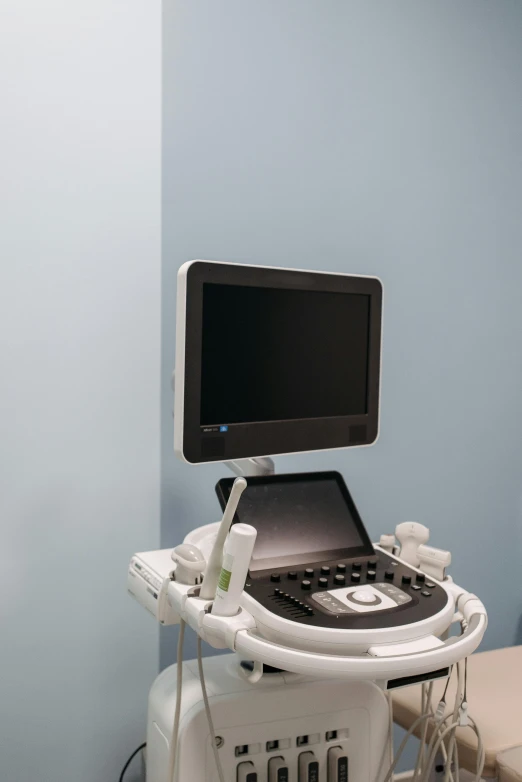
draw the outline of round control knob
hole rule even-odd
[[[313,609],[311,607],[307,607],[309,608],[306,608],[306,613],[310,616],[312,616],[314,613]]]
[[[420,583],[424,583],[425,581],[425,575],[421,573],[418,573],[416,576],[416,581]]]
[[[328,585],[328,579],[323,577],[318,579],[318,583],[319,587],[324,588],[326,588]]]
[[[377,560],[375,559],[373,559],[368,561],[367,565],[369,569],[375,569],[377,566]]]
[[[301,581],[301,588],[305,590],[310,590],[311,588],[311,583],[309,580],[305,579]]]
[[[351,581],[354,582],[360,582],[361,577],[360,573],[354,572],[352,572],[351,577]]]
[[[337,574],[334,578],[334,583],[337,585],[344,585],[345,583],[345,576],[341,574]]]
[[[314,570],[311,568],[306,568],[304,572],[305,577],[308,578],[312,578],[314,575]]]
[[[367,573],[367,579],[370,580],[375,580],[376,576],[376,571],[374,570],[368,570]]]
[[[385,578],[389,580],[393,580],[394,576],[394,571],[392,570],[387,570],[385,573]]]
[[[362,567],[362,565],[363,564],[355,562],[357,563],[353,563],[352,568],[355,571],[360,571]]]
[[[402,578],[402,583],[405,584],[411,584],[411,576],[409,575],[403,575]]]
[[[320,570],[321,574],[324,575],[329,575],[330,573],[330,567],[328,566],[322,566]]]
[[[281,592],[281,590],[279,588],[275,588],[274,591],[274,595],[279,596]]]
[[[336,567],[337,572],[340,573],[345,573],[346,571],[346,564],[342,563],[338,563]]]
[[[376,599],[375,594],[365,591],[359,590],[352,593],[351,596],[355,600],[362,603],[374,603]]]
[[[296,580],[298,575],[296,571],[289,571],[288,574],[288,578],[291,580]]]
[[[271,582],[280,582],[280,574],[276,573],[272,573],[270,578]]]

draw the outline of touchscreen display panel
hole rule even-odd
[[[269,563],[300,562],[307,563],[343,552],[343,556],[373,554],[373,548],[356,508],[341,477],[336,473],[326,473],[313,478],[285,476],[283,480],[271,479],[247,479],[248,485],[241,497],[236,516],[237,521],[250,524],[257,530],[257,535],[252,564],[253,569],[269,566]],[[224,484],[223,501],[228,498],[234,479],[226,479],[219,484]]]

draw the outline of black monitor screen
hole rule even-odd
[[[258,532],[253,555],[251,570],[286,564],[315,562],[327,557],[373,555],[373,549],[361,519],[341,476],[337,473],[316,473],[291,476],[273,476],[247,479],[248,484],[241,497],[235,521],[251,524]],[[217,487],[222,506],[226,504],[234,479],[221,480]]]
[[[203,302],[200,426],[204,427],[245,423],[365,415],[368,411],[368,360],[370,325],[370,296],[364,294],[203,283]]]

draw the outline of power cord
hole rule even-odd
[[[123,782],[125,774],[132,761],[136,756],[141,751],[146,747],[146,742],[144,742],[132,753],[126,762],[122,770],[119,778],[119,782]]]

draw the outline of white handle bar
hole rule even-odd
[[[470,655],[479,645],[486,629],[487,623],[486,613],[482,610],[470,616],[468,627],[461,636],[448,639],[442,646],[425,651],[386,657],[328,655],[303,651],[277,645],[257,636],[250,630],[241,630],[235,635],[235,650],[250,659],[288,671],[316,677],[374,680],[384,680],[427,673],[448,667]]]

